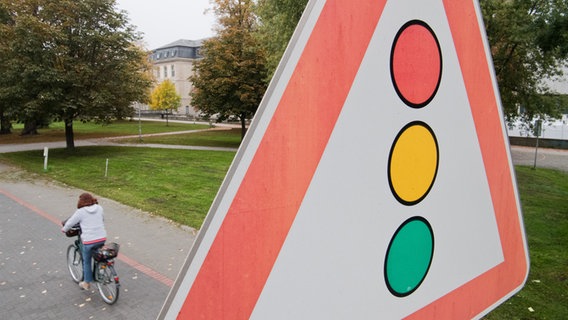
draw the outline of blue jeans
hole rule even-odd
[[[104,245],[104,241],[98,242],[85,245],[84,243],[82,247],[83,265],[83,269],[84,277],[83,281],[88,283],[93,282],[92,258],[93,251]]]

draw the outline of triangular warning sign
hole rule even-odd
[[[365,1],[337,0],[311,0],[280,66],[180,274],[159,318],[204,319],[401,319],[454,319],[479,317],[523,287],[528,271],[528,257],[520,209],[496,86],[478,6],[474,1],[431,0]]]

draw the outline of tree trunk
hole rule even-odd
[[[38,121],[34,120],[26,120],[24,124],[24,127],[20,135],[22,136],[29,135],[37,135],[38,133],[37,128],[38,130]]]
[[[0,114],[0,134],[11,134],[11,129],[12,127],[10,119],[3,114]]]
[[[65,119],[65,130],[66,144],[66,148],[69,150],[74,150],[75,146],[74,145],[74,139],[73,124],[73,120],[71,119]]]

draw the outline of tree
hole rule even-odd
[[[32,134],[37,133],[36,129],[39,124],[45,122],[52,101],[53,95],[49,92],[52,88],[51,84],[56,81],[54,71],[43,67],[53,58],[43,46],[50,43],[54,36],[52,30],[47,29],[40,16],[40,7],[38,3],[30,2],[15,4],[9,1],[1,0],[0,5],[0,27],[2,36],[0,40],[0,49],[2,76],[0,80],[0,110],[2,114],[3,132],[8,133],[10,120],[19,120],[25,124],[23,134]]]
[[[176,91],[175,84],[168,79],[166,79],[157,86],[152,92],[150,98],[150,107],[154,110],[166,110],[166,122],[168,125],[168,110],[173,109],[177,109],[179,106],[181,101],[181,97]]]
[[[240,120],[242,136],[246,133],[246,119],[251,119],[257,109],[266,89],[266,84],[264,80],[266,76],[265,59],[265,52],[259,46],[254,34],[257,27],[257,19],[253,12],[253,0],[215,0],[212,5],[219,24],[218,36],[204,41],[201,53],[205,57],[194,64],[194,74],[189,78],[195,88],[191,94],[192,100],[192,105],[207,116],[216,115],[219,122],[234,116]]]
[[[292,35],[295,30],[303,12],[308,0],[259,0],[256,11],[260,19],[260,26],[258,31],[260,43],[267,52],[267,81],[268,83],[278,65]]]
[[[8,31],[8,25],[10,21],[9,12],[2,6],[0,6],[0,34],[4,36],[4,41],[0,40],[0,76],[0,100],[0,134],[11,134],[11,121],[9,91],[6,89],[9,85],[7,74],[9,69],[7,68],[10,64],[9,53],[9,48],[4,45],[4,44],[9,36]]]
[[[3,37],[0,41],[0,48],[6,51],[10,64],[6,69],[7,80],[0,82],[0,103],[9,103],[10,109],[23,122],[51,117],[64,121],[67,149],[74,149],[73,120],[105,122],[130,115],[133,111],[131,105],[132,101],[145,101],[152,81],[146,52],[134,44],[141,38],[133,26],[129,25],[126,13],[117,11],[115,0],[48,0],[20,1],[0,0],[0,12],[5,12],[8,18],[1,20]]]
[[[495,71],[499,86],[505,114],[508,120],[512,121],[518,119],[528,123],[536,117],[543,117],[547,116],[558,117],[560,109],[560,104],[557,96],[551,94],[548,84],[543,79],[551,79],[562,74],[562,66],[565,65],[568,52],[568,2],[564,0],[482,0],[481,5],[494,63]]]

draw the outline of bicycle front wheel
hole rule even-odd
[[[99,293],[105,303],[112,305],[118,300],[119,294],[119,289],[120,285],[118,276],[113,266],[105,263],[99,263],[98,267],[96,272],[98,272],[97,279],[97,285]]]
[[[83,266],[82,255],[79,249],[74,245],[70,245],[67,250],[67,263],[68,269],[74,282],[78,283],[83,280]]]

